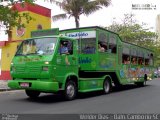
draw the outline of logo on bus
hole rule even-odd
[[[88,36],[88,33],[83,33],[85,32],[82,33],[70,34],[69,33],[68,37],[84,37]]]
[[[79,60],[79,64],[85,64],[93,62],[92,61],[92,59],[87,57],[84,58],[80,57]]]
[[[73,38],[95,38],[96,36],[96,32],[94,31],[85,31],[83,32],[78,32],[66,33],[66,36]]]

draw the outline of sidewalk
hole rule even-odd
[[[11,90],[7,85],[8,81],[9,80],[0,80],[0,91],[6,91]]]

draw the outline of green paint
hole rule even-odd
[[[151,52],[150,50],[136,46],[135,45],[122,42],[118,35],[114,33],[98,27],[89,27],[87,28],[73,29],[60,31],[56,33],[59,33],[63,35],[44,36],[32,38],[25,41],[40,40],[36,44],[42,46],[36,46],[40,49],[42,49],[39,53],[38,50],[33,54],[19,54],[24,50],[18,50],[15,56],[12,61],[11,68],[11,73],[13,80],[9,81],[8,86],[15,89],[26,89],[37,90],[43,92],[56,92],[60,90],[64,90],[67,79],[78,80],[78,92],[86,92],[99,90],[103,90],[103,83],[106,76],[110,77],[114,83],[115,78],[113,79],[111,78],[117,76],[119,83],[124,84],[132,83],[137,82],[144,81],[143,77],[145,73],[149,76],[147,77],[152,77],[153,67],[151,66],[126,65],[122,64],[122,53],[123,53],[122,49],[125,44],[128,44],[129,48],[139,49],[143,50],[144,53]],[[62,42],[66,42],[70,47],[70,53],[66,54],[60,54],[59,51]],[[106,39],[105,52],[98,52],[98,44],[100,40],[102,42]],[[52,44],[54,49],[47,53],[47,51],[43,52],[42,50],[48,50],[48,48],[44,46],[48,43],[52,43],[54,38],[54,44]],[[29,88],[21,87],[21,83],[28,85],[29,83]],[[138,70],[144,71],[141,69],[144,68],[145,72],[138,74]],[[86,76],[82,74],[78,74],[83,71]],[[41,41],[44,41],[42,45]],[[47,33],[46,31],[42,33]],[[24,44],[22,42],[21,46]],[[136,73],[134,77],[134,72]],[[115,44],[116,50],[114,47]]]

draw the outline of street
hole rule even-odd
[[[113,88],[113,90],[110,94],[104,95],[99,92],[88,93],[86,94],[82,94],[76,99],[72,101],[64,101],[62,97],[60,95],[46,94],[41,94],[38,100],[31,100],[26,96],[24,91],[20,90],[21,91],[14,91],[0,92],[0,113],[26,114],[68,114],[95,113],[159,113],[160,109],[160,79],[155,79],[147,82],[147,86],[143,87],[138,87],[134,85],[130,85],[124,86],[121,90],[117,90]]]

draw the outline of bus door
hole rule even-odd
[[[68,74],[69,73],[76,73],[77,75],[78,71],[78,64],[77,60],[78,62],[77,54],[76,45],[73,44],[76,44],[76,41],[71,40],[67,39],[61,39],[58,46],[58,52],[56,56],[57,56],[56,59],[57,66],[56,64],[57,72],[56,70],[57,76],[64,76]]]
[[[78,61],[80,65],[80,69],[83,70],[95,70],[96,66],[96,54],[95,56],[96,50],[96,31],[94,30],[81,30],[79,29],[75,31],[68,31],[70,32],[66,33],[66,36],[73,38],[78,40]]]

